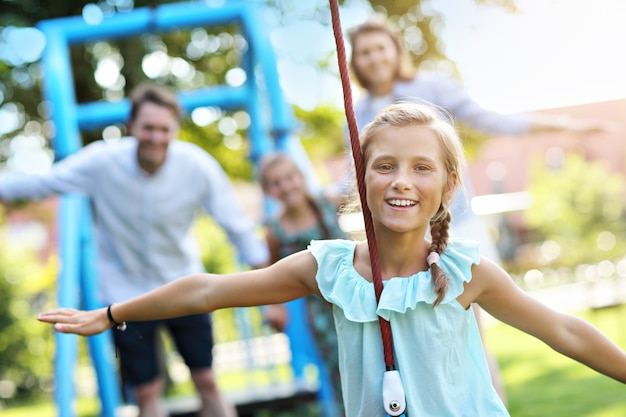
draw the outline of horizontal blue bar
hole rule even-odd
[[[250,100],[248,90],[244,87],[214,86],[186,92],[179,92],[178,97],[185,112],[190,113],[194,108],[205,106],[213,106],[228,109],[246,108]],[[78,106],[78,123],[80,129],[87,130],[122,122],[126,122],[128,118],[130,110],[130,103],[128,99],[124,99],[116,102],[110,102],[102,101],[83,104]]]
[[[69,43],[82,43],[102,39],[111,39],[136,36],[148,32],[160,32],[178,30],[184,28],[199,26],[212,26],[227,23],[240,21],[244,4],[225,5],[213,8],[200,1],[193,3],[178,3],[166,4],[156,8],[138,8],[128,12],[121,12],[103,18],[99,24],[88,24],[81,15],[40,21],[36,26],[45,33],[51,30],[58,30],[62,32]]]

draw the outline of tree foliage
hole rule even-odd
[[[42,361],[41,356],[52,356],[52,332],[49,326],[40,325],[35,322],[36,314],[41,311],[52,292],[56,267],[54,261],[43,266],[33,253],[8,241],[2,233],[3,217],[0,209],[0,353],[0,387],[0,410],[3,402],[23,398],[34,393],[48,390],[52,381],[52,364],[48,361]]]
[[[559,255],[551,261],[557,266],[574,266],[581,263],[597,262],[606,259],[613,259],[623,255],[626,248],[623,237],[626,230],[624,219],[624,199],[623,195],[624,179],[620,174],[611,174],[602,163],[585,161],[581,155],[573,153],[567,156],[562,166],[556,169],[548,167],[538,161],[534,161],[529,191],[532,197],[532,205],[525,213],[526,223],[536,232],[535,240],[539,242],[550,241],[556,243]]]
[[[306,110],[295,106],[295,115],[300,123],[296,130],[296,132],[307,152],[313,159],[320,160],[333,155],[343,154],[346,146],[345,130],[342,128],[345,118],[344,110],[326,105],[320,106],[312,110]]]

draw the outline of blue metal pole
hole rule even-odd
[[[101,334],[89,337],[88,341],[93,364],[95,367],[102,409],[101,415],[107,417],[116,417],[116,409],[121,403],[119,382],[114,355],[114,349],[110,332],[106,332]],[[89,203],[86,199],[82,199],[81,204],[80,228],[81,238],[80,246],[81,254],[80,262],[81,272],[82,304],[84,309],[91,310],[102,307],[101,302],[97,297],[98,291],[98,274],[96,268],[96,250],[95,246],[91,210]]]
[[[43,88],[44,96],[51,102],[52,118],[55,124],[56,133],[53,143],[56,157],[61,158],[74,151],[79,143],[78,135],[74,128],[76,120],[72,98],[73,89],[68,74],[72,73],[65,39],[61,31],[52,26],[43,25],[39,28],[45,33],[47,42],[42,59],[46,72]],[[61,199],[59,218],[60,235],[59,240],[62,267],[58,279],[58,306],[79,308],[79,253],[78,249],[79,235],[78,225],[75,221],[80,211],[80,199],[75,196],[66,196]],[[77,356],[77,337],[68,335],[56,334],[56,347],[55,368],[56,384],[55,395],[60,417],[74,416],[72,404],[74,393],[73,375]]]
[[[188,113],[197,107],[206,106],[214,106],[228,109],[245,108],[246,104],[249,100],[249,90],[244,87],[216,86],[202,88],[188,92],[179,92],[177,95],[183,109]],[[119,101],[113,102],[102,101],[87,103],[78,105],[78,124],[81,129],[91,129],[106,126],[110,124],[127,121],[130,110],[130,103],[128,99],[124,99]]]
[[[56,160],[61,159],[81,148],[82,144],[80,133],[77,127],[76,98],[72,80],[72,70],[67,43],[63,33],[62,27],[52,24],[48,21],[43,21],[38,25],[46,37],[46,45],[42,57],[42,63],[46,72],[43,81],[43,95],[50,105],[51,115],[55,128],[55,137],[51,140]]]
[[[271,129],[278,148],[284,148],[283,142],[287,141],[288,134],[292,131],[294,123],[291,108],[284,99],[283,93],[279,83],[279,76],[276,63],[277,61],[266,30],[262,26],[262,21],[256,17],[263,14],[261,8],[251,3],[246,9],[242,11],[242,18],[246,32],[247,30],[249,42],[255,42],[251,51],[253,57],[253,61],[259,65],[259,69],[263,75],[263,81],[269,101],[269,106],[271,110]]]
[[[69,43],[82,43],[102,39],[114,39],[141,35],[147,32],[161,32],[174,31],[183,28],[216,25],[238,21],[245,6],[241,4],[223,5],[219,7],[210,7],[200,2],[193,3],[176,3],[166,4],[156,8],[138,8],[128,12],[115,14],[104,18],[97,24],[89,24],[80,16],[65,17],[45,21],[62,28],[66,39]]]
[[[247,91],[247,101],[245,107],[250,117],[251,122],[248,131],[250,146],[250,158],[254,165],[256,166],[260,159],[265,153],[274,149],[273,141],[269,140],[263,123],[263,114],[259,94],[259,82],[256,71],[256,55],[254,51],[256,45],[251,37],[247,36],[248,44],[248,49],[242,58],[242,66],[247,75],[246,83],[244,85]],[[241,27],[245,34],[248,35],[246,26]]]
[[[57,292],[57,301],[59,306],[77,308],[79,307],[78,256],[78,225],[73,221],[79,215],[80,207],[80,198],[76,196],[67,196],[62,199],[59,210],[59,222],[63,227],[63,232],[60,237],[60,246],[62,267],[58,277]],[[74,416],[73,400],[75,395],[74,382],[74,372],[78,354],[78,341],[75,335],[55,333],[56,349],[54,365],[55,371],[55,396],[59,417],[66,417]]]

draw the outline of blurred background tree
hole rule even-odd
[[[52,365],[51,361],[41,361],[42,356],[51,356],[53,351],[53,339],[51,329],[46,326],[33,325],[33,319],[49,300],[54,299],[54,281],[57,269],[56,261],[54,257],[46,262],[39,260],[35,253],[8,240],[4,232],[4,211],[0,205],[0,410],[8,399],[22,400],[36,393],[50,392],[53,386]]]
[[[532,160],[530,192],[532,204],[524,213],[527,224],[533,235],[529,240],[533,242],[540,242],[536,250],[542,255],[533,258],[545,260],[543,264],[533,260],[523,265],[527,267],[564,266],[572,268],[582,263],[597,263],[607,259],[612,260],[621,257],[626,252],[623,191],[624,187],[624,179],[622,175],[612,174],[602,163],[585,161],[582,155],[575,153],[568,153],[560,166],[553,167],[547,166],[543,160]]]

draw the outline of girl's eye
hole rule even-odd
[[[377,170],[383,172],[388,172],[392,170],[393,168],[394,167],[390,164],[380,164],[379,166],[378,164]]]
[[[425,171],[430,170],[430,167],[426,165],[417,165],[415,168],[415,170],[420,171]]]

